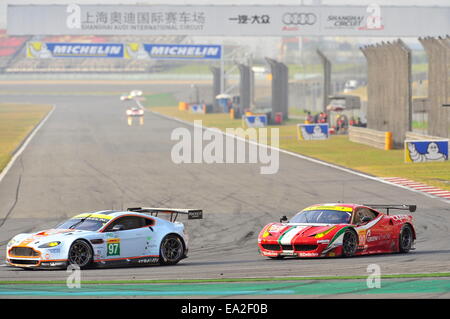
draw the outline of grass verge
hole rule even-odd
[[[49,105],[21,104],[0,103],[0,173],[10,160],[15,150],[23,141],[34,128],[48,113],[53,108]]]
[[[298,120],[289,120],[282,126],[269,126],[269,128],[275,127],[279,128],[280,142],[280,148],[331,163],[359,171],[376,177],[401,177],[441,188],[450,191],[450,161],[431,163],[404,163],[404,151],[400,149],[386,151],[358,143],[350,142],[347,136],[343,135],[331,136],[328,140],[308,141],[299,141],[297,137],[296,124],[301,122]],[[164,107],[153,107],[148,108],[162,114],[187,121],[202,120],[202,124],[207,127],[215,127],[221,129],[242,127],[241,120],[230,119],[229,114],[195,114],[184,111],[179,111],[176,106]]]
[[[87,280],[83,280],[83,284],[167,284],[210,283],[241,282],[259,282],[282,281],[298,281],[325,280],[329,281],[336,280],[363,280],[367,279],[367,275],[363,275],[359,276],[331,276],[283,277],[271,277],[249,278],[234,278],[200,279],[189,279],[167,280]],[[420,278],[450,278],[450,273],[418,273],[416,274],[399,274],[381,275],[381,279],[397,279]],[[0,280],[0,285],[21,284],[66,284],[66,281],[51,281],[47,280],[39,281],[40,280],[32,281]]]
[[[145,95],[145,101],[146,105],[151,107],[154,106],[170,106],[177,105],[177,101],[173,95],[174,94],[168,93],[159,93],[161,94],[157,94]]]

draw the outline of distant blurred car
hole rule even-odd
[[[120,99],[122,101],[127,101],[133,99],[133,97],[128,94],[125,94],[121,96]]]
[[[144,109],[139,107],[131,107],[126,110],[126,115],[130,117],[140,117],[144,115]]]
[[[143,94],[143,92],[139,90],[132,90],[129,95],[132,97],[142,96]]]

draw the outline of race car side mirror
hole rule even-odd
[[[280,223],[287,222],[288,220],[288,218],[286,216],[282,216],[280,219]]]

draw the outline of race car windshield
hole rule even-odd
[[[300,212],[291,219],[289,223],[310,223],[331,224],[346,224],[350,223],[351,216],[350,212],[339,211],[335,210],[309,210]]]
[[[84,220],[76,218],[75,219],[71,219],[63,223],[56,227],[58,229],[72,229],[81,230],[96,231],[98,230],[106,224],[106,223],[107,222],[96,219],[90,219],[88,218]]]

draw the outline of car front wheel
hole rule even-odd
[[[68,264],[71,265],[76,265],[81,268],[85,268],[86,267],[91,263],[93,256],[92,249],[88,243],[86,241],[82,240],[75,240],[69,250],[68,257]]]
[[[353,256],[356,252],[358,243],[358,239],[356,233],[348,228],[344,234],[343,242],[342,255],[345,257],[349,257]]]

